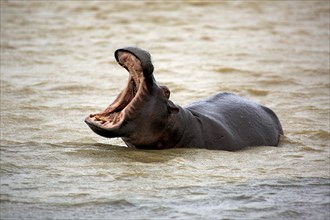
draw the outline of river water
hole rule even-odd
[[[1,1],[1,219],[221,219],[330,219],[330,213],[329,82],[329,1],[231,1],[227,2],[181,1],[166,2],[128,1]],[[107,107],[126,84],[128,73],[116,63],[113,54],[114,50],[126,46],[137,46],[148,50],[152,55],[155,68],[155,77],[160,84],[169,86],[171,93],[171,99],[182,106],[222,91],[233,92],[261,103],[273,109],[281,120],[285,134],[279,147],[255,147],[236,152],[216,151],[200,149],[173,149],[157,151],[147,151],[126,148],[121,139],[105,139],[94,134],[84,122],[84,118]]]

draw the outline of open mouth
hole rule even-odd
[[[103,111],[99,113],[90,115],[84,120],[88,125],[92,125],[104,129],[113,129],[119,127],[122,123],[133,111],[134,105],[140,95],[141,95],[144,78],[141,63],[139,59],[132,54],[128,52],[124,51],[119,51],[117,55],[118,57],[118,63],[129,71],[129,76],[128,83],[126,87],[118,96],[112,104]]]

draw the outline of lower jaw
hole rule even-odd
[[[124,116],[120,114],[122,114],[122,112],[118,112],[120,113],[114,113],[116,114],[113,119],[114,120],[109,120],[109,116],[94,115],[88,116],[85,120],[85,122],[89,125],[90,125],[106,130],[111,129],[115,129],[120,126],[124,118]]]

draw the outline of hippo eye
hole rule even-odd
[[[170,93],[167,89],[167,91],[164,91],[164,95],[168,98],[170,97]]]
[[[159,87],[163,90],[163,94],[168,100],[170,96],[170,90],[165,86],[161,86]]]

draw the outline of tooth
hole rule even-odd
[[[97,121],[101,121],[102,125],[103,124],[108,121],[107,120],[105,117],[96,115],[95,118]]]
[[[115,113],[115,115],[111,123],[111,124],[115,124],[119,114],[117,113]]]

